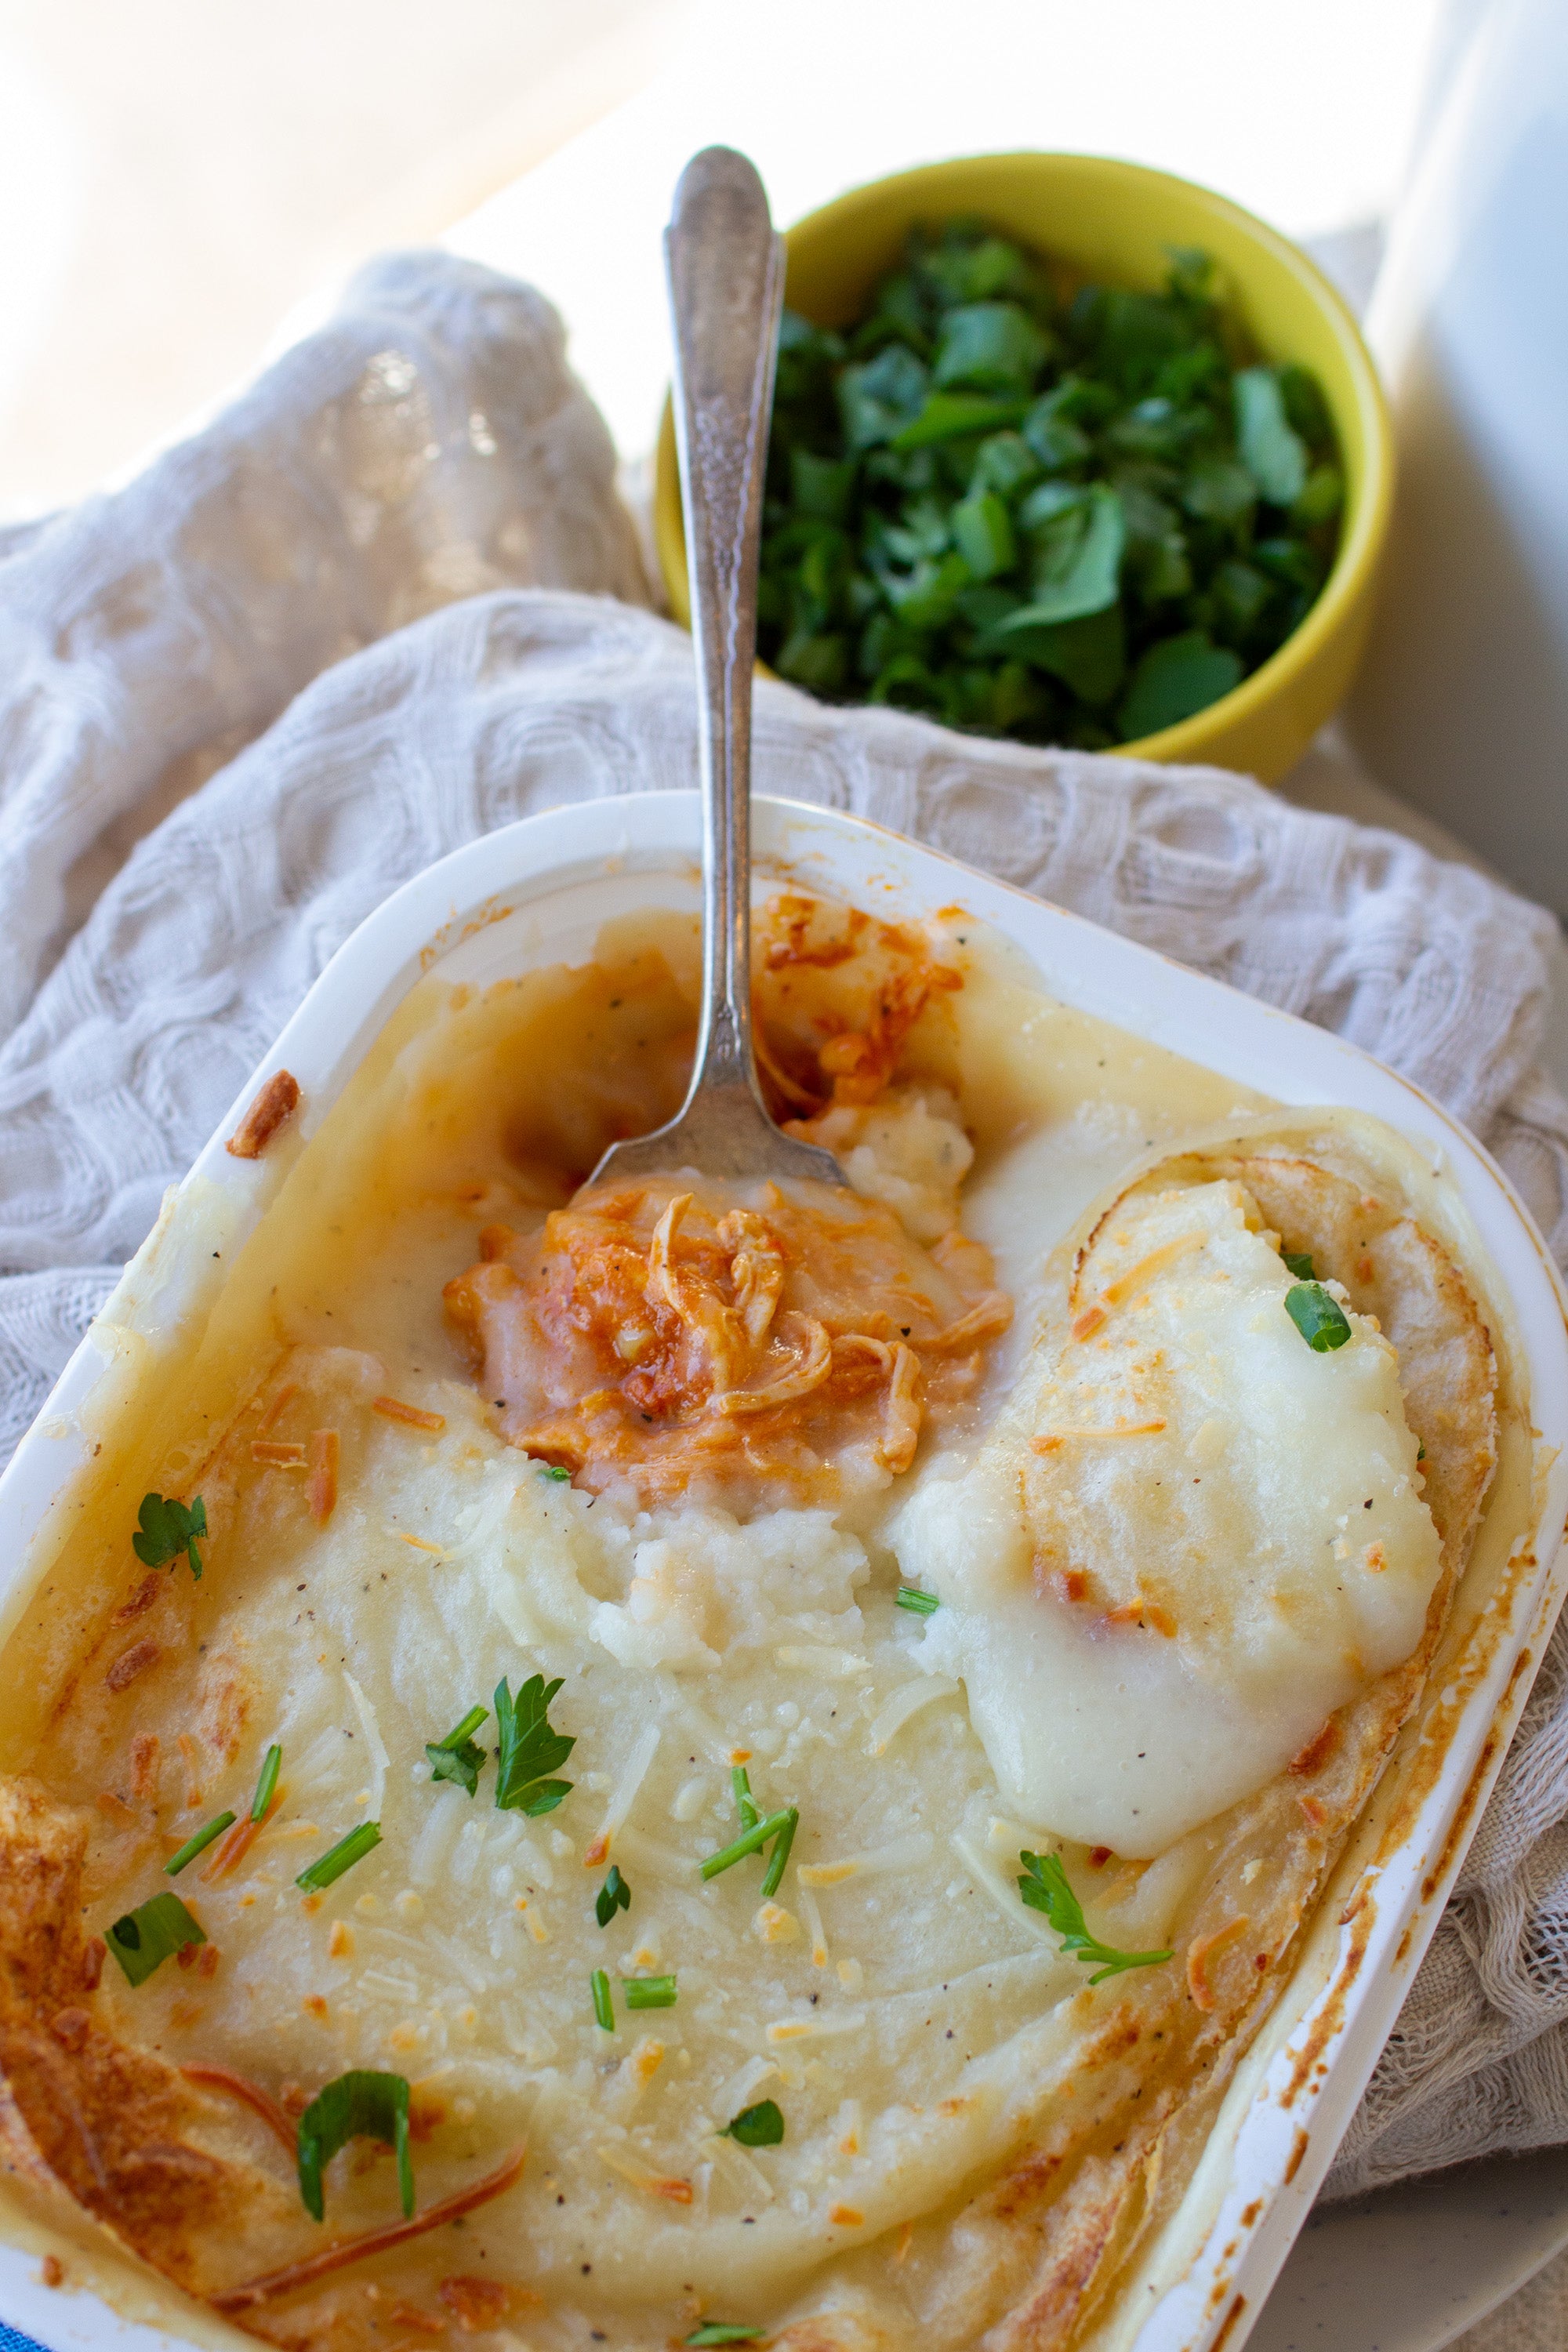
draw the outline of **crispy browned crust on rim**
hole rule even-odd
[[[24,1780],[0,1780],[0,2161],[21,2184],[47,2197],[61,2189],[132,2250],[184,2287],[199,2294],[233,2270],[239,2250],[268,2242],[279,2203],[275,2185],[203,2126],[208,2109],[158,2055],[125,2043],[101,2027],[81,1922],[81,1875],[86,1822]]]

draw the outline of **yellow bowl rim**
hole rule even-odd
[[[953,158],[917,166],[847,190],[783,231],[786,251],[795,236],[819,226],[873,194],[941,182],[956,167],[1056,165],[1121,181],[1152,194],[1174,188],[1224,217],[1290,274],[1327,318],[1345,354],[1365,448],[1363,476],[1328,579],[1306,617],[1267,661],[1219,699],[1167,730],[1110,748],[1113,755],[1162,761],[1201,761],[1205,742],[1256,716],[1308,668],[1340,629],[1369,586],[1388,530],[1394,489],[1394,443],[1386,400],[1358,322],[1339,289],[1299,246],[1233,200],[1178,174],[1112,157],[1067,152],[1025,150]],[[654,528],[665,590],[678,619],[689,625],[682,518],[670,394],[667,392],[657,446]]]

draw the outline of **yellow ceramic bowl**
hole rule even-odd
[[[1215,763],[1272,781],[1286,772],[1345,695],[1363,647],[1392,499],[1394,463],[1389,418],[1373,364],[1352,315],[1335,289],[1300,249],[1229,201],[1178,177],[1126,163],[1080,155],[1027,152],[952,161],[910,171],[846,194],[786,232],[788,303],[818,324],[850,325],[862,314],[876,281],[897,266],[910,227],[959,215],[978,214],[1080,277],[1153,290],[1163,284],[1168,246],[1201,246],[1221,267],[1226,312],[1267,360],[1304,363],[1318,376],[1334,421],[1347,485],[1341,541],[1331,573],[1312,610],[1283,646],[1235,689],[1189,719],[1120,749],[1128,756]],[[672,413],[667,401],[658,446],[654,516],[657,546],[670,607],[680,621],[689,622],[686,557]]]

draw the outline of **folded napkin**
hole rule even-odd
[[[428,254],[385,259],[356,278],[334,323],[291,352],[218,421],[154,462],[132,486],[0,541],[0,1449],[8,1454],[156,1210],[338,944],[395,887],[447,851],[519,816],[572,801],[696,782],[690,644],[651,612],[605,430],[566,368],[561,322],[537,294],[475,266]],[[1561,1255],[1568,1247],[1568,1108],[1536,1070],[1551,918],[1481,877],[1392,835],[1299,810],[1234,775],[981,741],[889,710],[833,711],[777,683],[756,692],[757,786],[871,816],[1350,1037],[1428,1087],[1494,1149]],[[1458,1891],[1333,2173],[1337,2195],[1482,2151],[1568,2139],[1568,1642],[1554,1643]]]

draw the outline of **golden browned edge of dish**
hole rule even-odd
[[[1275,2054],[1325,1986],[1330,1995],[1294,2075],[1292,2101],[1321,2080],[1323,2049],[1348,2012],[1376,1907],[1367,1878],[1407,1837],[1415,1809],[1441,1772],[1475,1690],[1506,1633],[1505,1613],[1535,1554],[1519,1540],[1538,1520],[1543,1465],[1531,1433],[1518,1329],[1462,1201],[1442,1180],[1419,1177],[1414,1146],[1367,1148],[1358,1165],[1445,1244],[1482,1304],[1498,1357],[1499,1469],[1420,1701],[1313,1912],[1271,2009],[1221,2095],[1189,2099],[1182,2119],[1179,2187],[1077,2340],[1089,2352],[1122,2352],[1155,2300],[1146,2288],[1173,2284],[1198,2254],[1226,2188],[1233,2137]],[[82,1417],[96,1435],[95,1454],[47,1516],[0,1625],[2,1643],[85,1512],[110,1520],[116,1487],[132,1518],[133,1473],[150,1458],[200,1465],[251,1389],[255,1364],[246,1339],[254,1307],[226,1293],[235,1278],[227,1247],[238,1220],[234,1198],[199,1181],[170,1202],[105,1313],[109,1362]],[[14,2177],[0,2174],[0,2240],[65,2262],[71,2285],[94,2289],[116,2312],[202,2344],[236,2346],[255,2341],[122,2250],[61,2192],[40,2198]],[[1343,1140],[1313,1110],[1264,1114],[1184,1139],[1183,1152],[1277,1135],[1331,1166]],[[428,992],[416,989],[370,1048],[359,1074],[373,1087],[434,1013]],[[77,1563],[81,1589],[96,1591],[121,1563],[107,1542]],[[307,1147],[289,1134],[279,1139],[273,1202]],[[1118,1187],[1172,1155],[1168,1146],[1133,1161]],[[1476,1810],[1474,1794],[1454,1826],[1458,1839]],[[182,1379],[165,1383],[155,1376],[179,1360]],[[1352,1926],[1348,1953],[1339,1952],[1344,1914]]]

